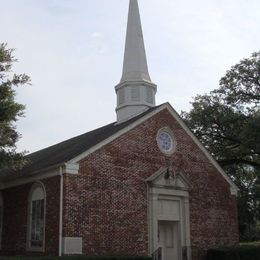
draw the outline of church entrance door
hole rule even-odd
[[[177,221],[159,221],[158,224],[158,243],[160,248],[161,246],[162,250],[162,260],[181,260],[180,255],[179,226],[179,222]]]

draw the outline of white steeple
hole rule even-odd
[[[151,81],[148,70],[145,50],[138,4],[138,0],[130,0],[126,38],[124,60],[122,77],[120,83],[115,88],[117,95],[117,121],[119,122],[124,121],[143,112],[149,108],[155,106],[155,96],[157,88],[155,84]]]

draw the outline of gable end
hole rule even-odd
[[[167,109],[168,111],[173,117],[180,125],[191,138],[200,149],[207,158],[218,171],[227,182],[230,186],[230,190],[231,194],[237,196],[238,188],[217,162],[211,155],[198,139],[191,131],[177,113],[171,105],[168,102],[163,104],[149,113],[145,115],[126,127],[122,129],[113,135],[101,142],[82,153],[69,161],[67,162],[74,164],[85,158],[85,157],[94,152],[113,141],[119,137],[124,134],[141,124],[145,121],[162,111],[162,110]]]

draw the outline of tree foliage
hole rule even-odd
[[[220,81],[220,88],[215,92],[221,94],[226,103],[233,107],[241,108],[243,105],[247,107],[255,106],[259,108],[260,102],[260,51],[252,54],[251,58],[244,59],[239,63],[232,67]]]
[[[240,230],[243,239],[253,239],[253,236],[258,236],[260,240],[260,234],[256,234],[256,226],[260,218],[260,115],[260,52],[255,52],[251,57],[241,61],[230,69],[220,81],[220,87],[208,94],[196,96],[192,103],[192,108],[189,113],[183,111],[182,116],[190,128],[235,182],[240,189],[238,202],[239,206]]]
[[[24,115],[25,106],[15,101],[16,92],[14,88],[29,83],[30,79],[27,75],[23,74],[16,74],[12,72],[13,63],[17,61],[14,57],[13,54],[14,49],[8,49],[6,44],[1,43],[0,46],[0,169],[11,168],[16,168],[21,166],[24,162],[23,157],[24,153],[16,153],[16,143],[20,136],[16,129],[15,123],[18,119],[20,117]]]

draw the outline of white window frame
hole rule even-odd
[[[157,138],[156,136],[157,144],[160,150],[164,155],[169,156],[170,156],[176,151],[177,143],[176,139],[172,130],[167,126],[166,126],[162,128],[157,132]],[[160,137],[161,133],[165,133],[169,135],[170,136],[172,140],[171,139],[172,143],[171,148],[172,149],[166,150],[161,147],[160,141]]]
[[[46,191],[43,183],[41,182],[37,182],[33,184],[30,191],[28,199],[28,216],[27,235],[27,251],[38,252],[44,252],[45,250],[45,237],[46,219]],[[44,196],[44,205],[43,224],[43,242],[41,247],[32,246],[31,243],[31,237],[32,219],[32,207],[33,195],[34,191],[38,188],[41,188],[43,192]]]

